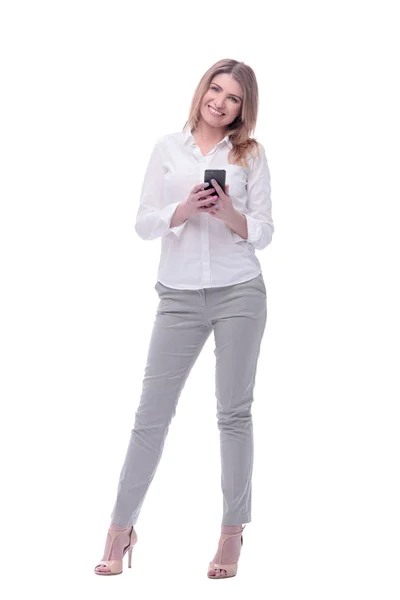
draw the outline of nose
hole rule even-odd
[[[221,112],[225,112],[224,111],[225,104],[220,102],[221,103],[217,103],[215,100],[212,104],[215,108]]]
[[[222,110],[225,105],[225,100],[222,96],[221,94],[214,92],[216,91],[211,91],[209,103],[210,105],[215,107],[218,110]]]

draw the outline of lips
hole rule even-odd
[[[217,111],[219,114],[215,116],[224,116],[224,113],[222,113],[219,111]],[[208,105],[210,109],[211,108],[212,110],[216,110],[215,108],[210,105]]]

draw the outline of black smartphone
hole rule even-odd
[[[204,177],[204,182],[209,182],[210,185],[206,188],[207,190],[211,188],[215,189],[211,183],[211,179],[215,179],[220,186],[225,192],[226,176],[226,170],[222,169],[217,169],[213,170],[205,170]],[[206,207],[210,207],[211,205],[206,205]]]

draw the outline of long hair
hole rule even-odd
[[[231,59],[224,59],[217,62],[206,71],[197,86],[192,101],[188,119],[184,126],[183,131],[188,129],[192,132],[196,129],[200,119],[200,113],[202,101],[205,94],[209,89],[212,78],[221,73],[231,74],[243,88],[243,100],[240,114],[227,128],[225,133],[229,135],[233,146],[228,156],[229,163],[247,167],[247,152],[254,156],[254,151],[259,152],[258,141],[252,136],[256,125],[258,110],[258,86],[255,74],[251,67],[242,62]]]

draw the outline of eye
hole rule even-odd
[[[238,103],[239,102],[237,98],[236,97],[230,96],[231,99],[234,100],[235,103]],[[220,90],[214,86],[211,86],[211,89],[217,92]]]

